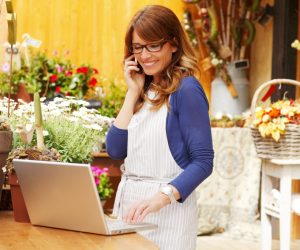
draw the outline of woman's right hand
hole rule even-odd
[[[145,74],[143,73],[137,73],[141,70],[138,67],[138,63],[133,59],[135,59],[134,55],[131,55],[131,56],[126,59],[125,58],[124,67],[124,72],[125,80],[127,83],[129,92],[132,92],[138,95],[140,94],[143,88],[145,81]]]

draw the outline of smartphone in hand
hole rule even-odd
[[[143,68],[142,67],[138,62],[136,58],[134,60],[138,65],[137,66],[140,70],[135,73],[141,74],[145,73],[143,72]]]

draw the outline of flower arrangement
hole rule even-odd
[[[111,187],[110,179],[108,175],[108,168],[104,168],[102,169],[96,166],[91,166],[92,171],[95,181],[99,195],[101,200],[105,200],[110,198],[114,191],[113,190]]]
[[[285,134],[286,126],[289,124],[294,124],[299,125],[300,121],[300,102],[291,100],[281,100],[272,104],[271,107],[263,108],[258,106],[255,111],[255,118],[253,122],[254,127],[258,128],[259,131],[262,137],[272,137],[275,141],[279,141],[281,135]]]
[[[54,57],[50,58],[43,52],[36,52],[31,54],[29,63],[27,64],[23,62],[20,69],[13,72],[13,80],[12,93],[16,93],[19,84],[24,84],[27,91],[31,94],[38,92],[43,96],[49,98],[53,98],[56,96],[73,96],[79,99],[83,99],[88,94],[95,91],[96,86],[99,81],[98,70],[85,63],[79,67],[74,66],[69,60],[65,59],[69,53],[68,51],[60,58],[55,51]],[[9,76],[8,71],[9,65],[3,65],[2,71],[0,74],[0,80],[1,84],[0,93],[4,95],[8,93],[8,88]]]
[[[41,106],[43,114],[45,145],[48,148],[55,148],[59,153],[63,162],[72,162],[83,163],[92,161],[92,157],[91,153],[95,151],[100,151],[102,143],[105,138],[105,134],[114,119],[103,116],[96,110],[86,108],[87,102],[69,97],[70,98],[56,98],[52,101],[45,103],[45,98],[42,98]],[[12,111],[8,121],[15,135],[13,145],[14,149],[18,148],[31,147],[36,144],[36,135],[32,133],[26,144],[21,138],[22,134],[30,134],[34,123],[34,102],[26,103],[20,100],[16,110],[17,103],[12,101]],[[0,113],[7,116],[7,98],[0,100]]]

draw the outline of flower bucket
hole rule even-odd
[[[249,82],[247,78],[246,68],[238,68],[235,63],[231,64],[228,64],[228,72],[232,80],[232,82],[238,94],[238,97],[233,97],[229,91],[223,79],[219,77],[215,78],[212,83],[211,96],[211,111],[212,115],[216,115],[219,111],[220,112],[227,114],[235,115],[239,115],[250,107],[249,86]]]
[[[262,137],[258,129],[252,126],[251,131],[255,146],[258,157],[269,159],[300,159],[300,125],[292,124],[287,124],[285,129],[285,133],[281,137],[277,143],[273,138],[267,138]],[[260,93],[265,88],[274,84],[290,84],[300,86],[300,82],[294,80],[286,79],[276,79],[263,83],[256,91],[253,97],[251,105],[251,109],[252,117],[255,118],[255,112],[257,100]]]
[[[14,216],[15,221],[18,222],[30,223],[30,220],[25,203],[22,192],[20,187],[16,173],[13,173],[8,175],[8,182],[10,186],[11,192],[12,204],[13,208]]]

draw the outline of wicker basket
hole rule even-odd
[[[300,125],[288,124],[286,127],[286,131],[284,135],[281,135],[280,139],[277,143],[273,138],[263,138],[257,128],[252,127],[251,130],[252,135],[258,156],[262,158],[266,158],[269,159],[273,158],[280,159],[300,159]],[[294,80],[286,79],[274,79],[263,84],[257,89],[253,97],[251,105],[251,109],[252,117],[255,117],[255,112],[256,104],[258,96],[263,89],[270,85],[284,83],[300,86],[300,82]]]

